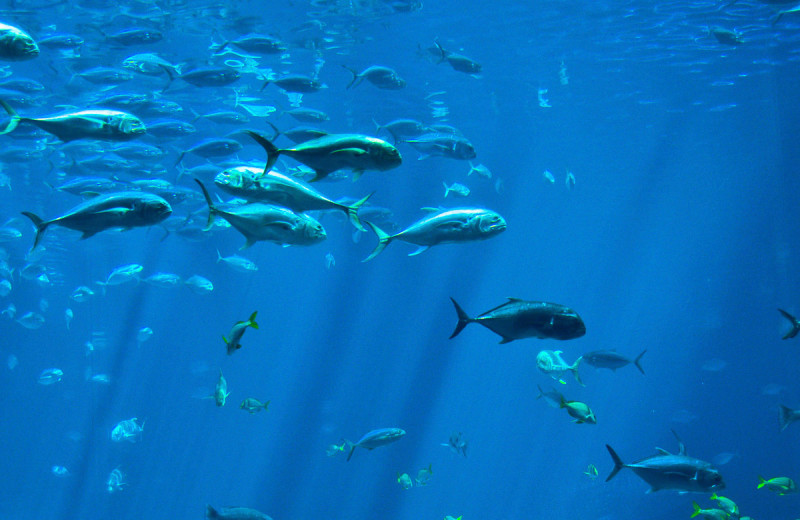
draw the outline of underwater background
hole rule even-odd
[[[44,117],[71,108],[99,107],[109,95],[146,94],[157,107],[137,114],[146,124],[166,118],[192,123],[197,132],[169,139],[147,135],[136,141],[156,146],[164,154],[121,167],[106,155],[114,143],[88,140],[96,148],[82,149],[24,125],[1,137],[0,224],[12,231],[0,245],[12,288],[0,301],[1,518],[8,519],[202,519],[207,505],[255,508],[276,519],[592,518],[690,518],[693,499],[705,508],[713,505],[706,494],[653,493],[630,469],[604,483],[613,466],[606,443],[628,463],[655,454],[655,446],[677,453],[676,431],[691,456],[714,462],[742,513],[757,519],[791,519],[800,516],[800,497],[757,489],[758,477],[800,477],[800,427],[779,428],[778,404],[800,408],[799,339],[780,340],[790,325],[777,309],[800,314],[799,224],[800,16],[759,1],[501,1],[120,1],[3,2],[0,19],[40,40],[60,33],[80,36],[82,45],[41,47],[36,59],[0,62],[0,95],[23,117]],[[392,138],[380,125],[401,118],[454,126],[469,140],[491,177],[470,171],[470,161],[421,155],[401,139],[402,166],[386,172],[367,171],[358,181],[334,175],[313,185],[332,199],[370,197],[385,230],[400,231],[424,216],[423,207],[485,207],[501,213],[509,228],[488,240],[438,246],[412,257],[415,246],[395,241],[374,260],[362,262],[378,243],[374,232],[359,233],[340,213],[315,214],[328,233],[325,242],[307,247],[258,243],[239,252],[245,240],[232,228],[202,233],[208,211],[192,176],[213,189],[214,172],[236,163],[265,164],[267,154],[240,130],[251,129],[268,136],[300,124],[282,111],[307,106],[329,114],[319,129]],[[164,225],[88,237],[53,226],[30,257],[35,229],[20,211],[56,218],[83,200],[54,188],[81,175],[126,180],[161,178],[186,191],[172,206],[174,220],[197,218],[199,235],[184,235]],[[567,341],[530,338],[499,345],[500,337],[474,323],[449,340],[457,321],[450,296],[473,317],[512,298],[563,304],[578,312],[586,325],[586,336]],[[91,82],[80,74],[97,66],[121,70],[123,60],[137,53],[153,53],[175,65],[234,67],[242,76],[229,86],[198,86],[155,72]],[[645,376],[631,365],[613,372],[580,364],[581,387],[569,373],[562,384],[537,369],[537,352],[560,349],[569,363],[591,350],[610,349],[641,361]],[[138,280],[101,287],[116,266],[141,264],[140,278],[159,272],[210,279],[213,291],[158,287]],[[404,438],[374,450],[327,454],[326,448],[388,426],[406,430]],[[406,82],[404,89],[382,89],[366,81],[348,89],[351,72],[374,65],[391,66]],[[539,397],[539,387],[591,405],[598,424],[580,424]],[[256,55],[223,43],[254,33],[271,35],[287,44],[279,55]],[[236,138],[244,148],[226,157],[179,156],[204,138]],[[290,73],[314,76],[326,87],[297,96],[264,81]],[[247,329],[241,349],[227,356],[222,336],[256,310],[259,329]],[[163,35],[154,42],[115,42],[112,33],[142,26]],[[480,64],[479,75],[455,70],[433,42]],[[111,440],[114,426],[135,417],[143,427],[131,442]],[[431,467],[428,484],[402,489],[397,476]],[[231,124],[196,117],[222,110],[237,111],[250,121]],[[222,408],[209,399],[222,370],[231,396]],[[45,87],[36,93],[9,90],[2,81],[29,78]],[[259,270],[240,273],[217,256],[249,258]],[[247,397],[270,402],[267,410],[251,415],[238,406]],[[454,431],[468,442],[466,458],[446,446]],[[466,199],[443,192],[456,181],[470,188]],[[29,311],[45,318],[35,329],[18,322]],[[109,493],[108,478],[117,468],[125,484]],[[61,369],[60,381],[39,380],[44,369]],[[722,27],[740,41],[726,44],[713,35]],[[82,303],[72,297],[80,285],[95,292]],[[278,169],[295,172],[298,162],[281,156]],[[99,156],[107,166],[81,165]],[[30,264],[37,277],[21,275]]]

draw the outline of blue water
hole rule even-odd
[[[789,13],[773,26],[775,9],[758,2],[481,2],[429,1],[399,13],[382,1],[278,2],[72,2],[69,6],[5,1],[0,19],[39,38],[57,32],[77,33],[87,41],[74,56],[47,48],[31,61],[0,63],[8,78],[36,78],[47,90],[13,105],[22,116],[43,117],[117,93],[160,93],[167,76],[141,76],[108,90],[71,75],[97,65],[114,67],[138,52],[153,52],[173,63],[205,64],[218,44],[251,31],[277,36],[290,45],[284,56],[259,57],[258,67],[276,73],[318,74],[328,88],[302,97],[302,105],[329,113],[326,131],[375,134],[375,124],[401,118],[454,125],[473,143],[492,180],[470,175],[468,162],[436,157],[421,160],[407,143],[398,143],[404,165],[388,172],[366,172],[358,182],[327,180],[315,185],[331,198],[372,196],[370,203],[391,209],[396,231],[423,217],[422,206],[478,206],[499,211],[508,223],[507,231],[487,241],[438,246],[409,258],[415,246],[395,241],[372,262],[361,263],[377,242],[372,232],[353,240],[354,228],[337,213],[319,217],[329,237],[319,246],[283,248],[267,242],[237,252],[245,240],[234,229],[220,229],[199,243],[160,228],[104,232],[87,240],[57,227],[47,230],[42,255],[26,259],[35,232],[20,210],[52,218],[79,204],[81,198],[48,188],[87,172],[71,165],[77,151],[53,138],[24,139],[22,128],[1,138],[5,148],[39,149],[30,160],[6,154],[1,167],[11,184],[0,188],[0,220],[24,235],[0,245],[15,273],[0,307],[41,313],[46,323],[34,331],[1,316],[0,517],[9,519],[202,519],[207,505],[252,507],[277,519],[445,518],[689,518],[693,501],[712,508],[707,494],[644,493],[649,487],[628,469],[604,483],[613,465],[604,445],[609,443],[627,463],[653,454],[656,446],[677,453],[673,428],[692,455],[707,461],[726,451],[737,455],[719,469],[743,516],[774,519],[796,517],[799,498],[756,489],[759,475],[799,477],[798,425],[778,431],[778,403],[799,408],[798,339],[781,341],[789,325],[776,308],[800,314],[798,174],[800,19]],[[449,296],[474,316],[512,297],[569,305],[583,317],[588,333],[571,341],[526,339],[498,346],[498,336],[475,323],[448,341],[457,320]],[[158,98],[181,104],[178,120],[234,106],[234,88],[258,105],[290,108],[288,96],[250,72],[230,87],[195,87],[178,80]],[[631,366],[613,372],[580,365],[583,389],[566,373],[563,386],[536,369],[536,355],[541,349],[562,350],[568,362],[591,350],[614,349],[632,358],[644,349],[644,376]],[[201,140],[249,127],[271,135],[261,117],[241,126],[198,121],[196,135],[159,143],[166,155],[142,166],[189,190],[197,187],[173,167],[179,153]],[[104,297],[98,285],[114,267],[133,263],[144,265],[143,277],[158,271],[207,277],[215,287],[208,295],[135,283],[109,286]],[[406,437],[386,447],[327,457],[326,447],[382,427],[403,427]],[[392,67],[408,82],[405,90],[381,90],[368,83],[346,91],[351,76],[341,65],[361,70],[374,63]],[[579,424],[538,398],[537,385],[591,405],[597,425]],[[157,28],[165,35],[159,43],[124,47],[109,45],[101,32],[137,26]],[[426,50],[435,40],[483,65],[479,78],[455,71]],[[227,357],[221,336],[257,309],[260,329],[246,331],[242,349]],[[137,443],[110,441],[114,424],[136,416],[145,426]],[[230,161],[265,161],[264,152],[245,136],[235,135],[246,148],[234,158],[212,159],[221,169]],[[259,265],[256,273],[239,273],[216,261],[218,250],[225,256],[239,252]],[[709,25],[739,30],[743,44],[721,45],[706,31]],[[397,474],[415,475],[432,464],[429,485],[402,490]],[[221,368],[232,392],[224,408],[209,400]],[[45,265],[51,283],[42,285],[18,276],[29,262]],[[466,459],[440,445],[458,430],[470,443]],[[172,206],[175,216],[207,215],[201,198]],[[252,416],[238,408],[246,396],[270,401],[269,410]],[[469,185],[467,199],[443,198],[442,182]],[[109,494],[106,479],[115,467],[126,473],[127,486]],[[48,386],[36,382],[43,369],[60,367],[64,380]],[[84,304],[68,297],[81,284],[98,292]],[[284,130],[295,122],[276,111],[267,120]],[[109,384],[86,381],[86,373],[108,375]],[[141,327],[151,327],[152,339],[136,344]],[[320,20],[315,30],[296,29],[307,20]],[[594,480],[583,473],[591,463],[600,471]],[[68,329],[63,318],[66,307],[75,313]],[[54,464],[68,469],[66,477],[52,474]],[[187,155],[186,168],[206,160]],[[538,105],[540,88],[552,107]],[[122,171],[101,174],[133,180]],[[570,80],[558,79],[562,62]]]

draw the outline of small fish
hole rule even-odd
[[[543,178],[548,182],[551,184],[555,184],[555,178],[553,174],[548,170],[543,171]]]
[[[153,330],[149,327],[143,327],[138,330],[137,335],[137,346],[141,346],[141,344],[145,342],[151,338],[154,334]]]
[[[118,443],[125,441],[132,443],[134,443],[141,440],[143,434],[144,422],[140,424],[137,418],[133,418],[121,421],[115,425],[111,432],[111,440]]]
[[[441,445],[449,448],[454,453],[462,456],[467,458],[467,452],[468,442],[464,438],[464,434],[461,432],[453,432],[450,437],[447,443],[442,443]]]
[[[565,181],[566,186],[568,190],[572,190],[574,187],[576,183],[576,179],[574,175],[571,171],[568,170],[567,173]]]
[[[744,42],[740,33],[734,30],[730,30],[719,26],[709,26],[708,29],[709,34],[715,37],[718,42],[723,44],[736,46]]]
[[[214,393],[209,397],[215,399],[216,406],[220,407],[224,406],[227,398],[231,394],[228,391],[227,382],[222,373],[221,368],[219,371],[219,377],[215,387]]]
[[[451,186],[447,186],[446,182],[443,182],[444,188],[445,189],[444,198],[446,198],[451,192],[458,196],[465,197],[469,196],[470,192],[469,188],[466,186],[455,181]]]
[[[404,490],[407,490],[414,486],[411,477],[406,473],[402,474],[398,473],[397,481]]]
[[[344,441],[342,444],[332,444],[327,447],[326,452],[327,456],[333,456],[345,450],[346,444]]]
[[[70,476],[70,472],[69,471],[66,467],[58,465],[55,465],[51,467],[51,473],[57,477],[61,477],[61,478]]]
[[[88,287],[84,286],[79,286],[71,293],[70,298],[76,302],[83,303],[87,301],[95,295],[94,291]]]
[[[119,467],[117,467],[110,473],[106,483],[107,487],[107,492],[112,493],[122,491],[127,484],[127,478],[126,474],[121,471]]]
[[[38,378],[38,383],[44,385],[51,385],[57,383],[61,381],[63,377],[63,371],[57,368],[50,368],[42,371]]]
[[[793,338],[797,336],[800,331],[800,321],[795,317],[784,310],[778,309],[781,314],[790,322],[791,328],[783,337],[784,340]]]
[[[467,173],[468,177],[474,172],[479,176],[483,177],[487,179],[491,179],[492,175],[491,171],[483,164],[473,165],[471,161],[469,163],[470,169]]]
[[[480,73],[482,69],[482,65],[463,55],[446,50],[439,44],[438,40],[435,40],[434,43],[438,49],[441,55],[441,57],[438,63],[446,61],[454,70],[475,76]]]
[[[698,505],[696,501],[693,501],[693,505],[694,511],[690,518],[694,518],[698,517],[702,519],[709,520],[728,520],[729,514],[723,510],[714,508],[708,509],[703,509]]]
[[[589,464],[586,471],[583,473],[586,475],[592,480],[595,480],[598,476],[598,471],[596,467],[592,464]]]
[[[429,464],[429,466],[420,470],[415,478],[415,482],[416,482],[418,486],[423,486],[427,485],[430,480],[432,476],[432,464]]]
[[[296,74],[291,74],[266,81],[261,88],[263,91],[270,83],[274,84],[283,90],[292,93],[315,93],[322,89],[328,87],[314,78]]]
[[[28,123],[56,136],[64,143],[78,139],[95,139],[109,141],[125,141],[139,137],[145,134],[147,128],[141,120],[129,113],[114,110],[96,109],[90,109],[41,118],[34,118],[22,117],[9,105],[4,100],[0,100],[0,104],[11,117],[5,129],[0,131],[0,135],[7,134],[15,130],[20,123]]]
[[[791,478],[785,477],[777,477],[767,480],[760,476],[759,477],[759,483],[756,489],[766,488],[780,495],[792,494],[797,493],[798,489],[795,483]]]
[[[332,253],[328,252],[325,256],[326,269],[330,269],[334,267],[336,262],[334,257]],[[360,231],[356,230],[356,234]]]
[[[367,80],[378,88],[388,90],[398,90],[406,87],[406,81],[394,70],[388,67],[382,66],[371,66],[360,73],[343,65],[342,66],[352,73],[353,78],[345,89],[355,88],[365,79]]]
[[[258,267],[255,263],[248,259],[237,255],[233,255],[226,257],[222,257],[218,249],[217,252],[217,264],[221,261],[231,268],[236,271],[245,273],[258,271]]]
[[[161,288],[173,288],[178,286],[181,284],[182,280],[180,276],[176,274],[170,273],[157,272],[141,280],[150,285]]]
[[[73,313],[72,309],[68,308],[65,311],[64,315],[67,329],[69,330],[70,329],[70,325],[74,317],[74,313]]]
[[[143,269],[142,265],[133,263],[119,266],[113,269],[109,274],[104,282],[96,282],[104,287],[111,285],[120,285],[134,281],[138,281],[138,275]]]
[[[370,431],[363,436],[355,444],[349,441],[345,441],[349,449],[347,461],[349,461],[357,447],[361,447],[369,450],[395,442],[404,436],[406,432],[399,428],[383,428]]]
[[[246,398],[240,403],[240,408],[250,413],[250,414],[254,414],[263,410],[267,410],[270,403],[269,400],[263,403],[258,400],[254,398]]]
[[[580,357],[571,365],[564,361],[561,355],[564,352],[560,351],[542,350],[537,355],[537,367],[540,371],[556,380],[562,384],[567,384],[561,377],[564,372],[570,371],[581,386],[585,386],[580,379],[578,371],[578,367],[583,358]]]
[[[644,375],[643,369],[640,363],[642,356],[648,351],[645,349],[632,361],[613,350],[601,350],[589,352],[582,356],[583,360],[588,364],[597,368],[607,368],[613,371],[632,363],[637,367],[640,372]]]
[[[574,418],[576,424],[582,424],[587,423],[592,424],[596,424],[596,418],[593,412],[587,404],[577,401],[566,401],[562,396],[562,400],[560,404],[560,408],[566,408],[568,414]]]
[[[37,313],[33,312],[28,312],[15,321],[27,329],[34,330],[40,328],[45,322],[45,318],[41,315]]]
[[[227,348],[227,354],[230,355],[234,352],[242,347],[240,341],[248,326],[258,330],[259,327],[255,320],[258,311],[254,311],[247,321],[240,321],[235,323],[229,334],[230,338],[226,338],[223,334],[223,339]]]
[[[209,293],[213,291],[214,287],[211,281],[199,275],[193,275],[184,281],[184,285],[186,285],[190,290],[196,294],[205,294]]]
[[[716,500],[720,508],[731,517],[735,519],[738,519],[740,515],[740,511],[738,505],[732,500],[726,497],[717,495],[716,493],[712,493],[710,500]]]
[[[560,403],[564,400],[564,396],[559,392],[553,389],[545,393],[542,388],[537,383],[537,387],[539,391],[539,396],[538,394],[537,399],[544,398],[548,405],[554,408],[560,408]]]

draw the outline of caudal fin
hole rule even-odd
[[[356,202],[349,206],[342,205],[342,209],[345,210],[351,223],[360,231],[366,232],[366,230],[363,226],[358,216],[358,211],[363,204],[367,202],[367,200],[375,193],[373,192]]]
[[[359,76],[358,72],[344,65],[341,66],[353,74],[353,78],[350,82],[346,87],[346,89],[351,89],[349,88],[357,86],[362,82],[359,80],[363,79]]]
[[[647,349],[645,349],[635,358],[634,363],[635,365],[644,376],[645,373],[640,363],[640,361],[643,356],[647,351]]]
[[[37,247],[41,240],[47,227],[49,226],[50,222],[46,222],[42,219],[36,215],[30,212],[22,212],[22,214],[30,219],[33,223],[36,228],[36,233],[33,246],[32,245],[31,251]]]
[[[690,518],[693,518],[698,516],[701,512],[702,511],[700,507],[695,500],[694,502],[693,500],[693,505],[694,511]]]
[[[790,424],[796,420],[795,415],[793,410],[783,405],[780,405],[779,421],[780,425],[780,431],[785,430]]]
[[[255,322],[256,316],[258,311],[254,311],[249,318],[249,326],[256,329],[259,329],[259,327],[256,321]]]
[[[344,441],[349,450],[349,452],[346,461],[350,460],[357,445],[351,442],[346,440]]]
[[[21,118],[11,106],[6,102],[0,99],[0,104],[6,111],[10,117],[9,123],[6,128],[0,131],[0,135],[6,134],[11,132],[17,127],[21,120]]]
[[[371,260],[381,253],[391,241],[393,237],[389,235],[382,230],[374,224],[368,221],[364,221],[376,234],[379,240],[378,244],[369,256],[361,262],[366,262]]]
[[[267,161],[265,166],[264,173],[269,172],[272,168],[277,160],[281,152],[282,151],[271,142],[259,134],[248,129],[246,133],[252,137],[265,151],[267,154]]]
[[[619,471],[625,467],[625,465],[621,459],[609,445],[605,445],[608,451],[612,458],[615,465],[611,472],[608,476],[605,481],[607,482],[611,480]]]
[[[578,370],[579,365],[582,360],[583,356],[580,356],[569,369],[573,374],[576,380],[581,386],[585,386],[585,385],[580,378]]]
[[[760,489],[766,485],[766,481],[762,476],[758,476],[759,482],[757,489]]]
[[[206,507],[206,518],[209,520],[216,520],[220,517],[218,513],[212,506],[208,505]]]
[[[469,316],[451,296],[450,298],[453,304],[457,313],[458,322],[454,330],[449,339],[456,337],[464,328],[468,324],[475,320]]]
[[[216,207],[213,202],[208,192],[203,183],[200,180],[196,179],[195,180],[200,187],[203,193],[205,199],[209,208],[209,214],[206,229],[205,227],[204,231],[208,231],[212,226],[214,222],[214,218],[217,211]]]
[[[781,314],[791,323],[791,329],[784,335],[782,339],[786,340],[787,339],[793,338],[800,333],[800,321],[795,317],[784,310],[778,309]]]

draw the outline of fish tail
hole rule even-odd
[[[31,250],[35,249],[38,245],[43,237],[45,231],[51,222],[46,222],[42,219],[36,215],[30,212],[22,212],[22,214],[30,219],[33,223],[36,228],[36,233],[33,246],[32,246]]]
[[[784,335],[782,339],[789,339],[795,337],[800,331],[800,321],[795,317],[784,310],[778,309],[781,314],[788,320],[790,321],[792,328]]]
[[[267,162],[265,166],[264,173],[269,172],[272,168],[277,160],[281,152],[273,143],[257,133],[249,130],[245,132],[252,137],[267,153]]]
[[[0,100],[0,104],[6,111],[10,117],[9,123],[4,130],[0,131],[0,135],[7,134],[13,131],[18,125],[22,119],[16,112],[8,103],[1,99]]]
[[[349,450],[349,452],[346,461],[350,460],[353,454],[356,447],[356,444],[353,443],[347,440],[344,441]]]
[[[167,74],[168,78],[168,81],[164,88],[162,89],[162,93],[166,91],[172,84],[175,78],[175,77],[173,73],[170,69],[170,68],[163,65],[160,65],[162,69],[164,69]]]
[[[443,185],[445,189],[444,198],[447,198],[448,195],[451,190],[447,185],[445,181],[443,181]]]
[[[206,518],[209,520],[215,520],[220,517],[219,516],[218,512],[211,506],[207,504],[206,509]]]
[[[538,387],[539,394],[537,397],[537,399],[544,397],[544,393],[540,385],[537,384],[537,389]]]
[[[177,160],[176,161],[174,166],[176,167],[181,164],[182,160],[184,157],[186,153],[186,151],[182,151],[179,155]]]
[[[353,74],[353,78],[350,82],[346,87],[346,89],[350,89],[352,87],[358,86],[358,84],[360,84],[358,72],[344,65],[341,66]]]
[[[256,321],[255,322],[256,316],[258,311],[254,311],[249,318],[249,326],[256,329],[259,329],[259,327]]]
[[[223,257],[222,257],[220,252],[218,248],[216,251],[218,256],[216,263],[218,263],[223,260]]]
[[[780,413],[779,417],[780,429],[781,431],[785,430],[792,421],[793,410],[783,405],[780,405]]]
[[[375,124],[376,128],[376,133],[380,132],[384,127],[382,126],[373,118],[372,121]]]
[[[206,227],[204,231],[210,230],[214,222],[214,218],[217,212],[217,209],[212,200],[208,192],[203,183],[199,180],[195,179],[202,191],[205,199],[209,208],[209,215]]]
[[[635,358],[634,363],[635,365],[644,376],[645,373],[640,363],[640,361],[643,356],[647,351],[647,349],[645,349]]]
[[[700,506],[698,505],[696,501],[693,501],[693,505],[694,511],[690,518],[692,518],[696,517],[700,514],[701,510]]]
[[[763,477],[759,475],[758,477],[759,481],[759,483],[757,487],[757,489],[760,489],[766,485],[766,481]]]
[[[439,50],[441,54],[441,56],[437,64],[439,64],[446,60],[447,55],[447,51],[439,44],[438,39],[433,41],[435,42],[434,43]]]
[[[469,162],[470,169],[467,173],[467,176],[470,176],[476,169],[472,162],[470,160]]]
[[[569,369],[573,374],[576,380],[581,386],[585,386],[585,384],[581,381],[578,370],[579,365],[583,358],[581,355]]]
[[[453,304],[457,313],[458,322],[454,330],[449,339],[456,337],[467,325],[475,320],[468,315],[454,299],[455,298],[450,297]]]
[[[605,481],[607,482],[611,480],[619,471],[625,467],[625,465],[621,459],[613,449],[609,445],[605,445],[608,451],[612,458],[615,465],[611,472]]]
[[[358,211],[363,204],[367,202],[367,200],[375,193],[373,192],[368,195],[353,204],[349,206],[344,206],[343,209],[345,209],[349,218],[350,222],[360,231],[366,232],[366,230],[363,226],[358,216]]]
[[[366,262],[371,260],[381,253],[392,240],[393,236],[389,235],[382,230],[374,224],[368,221],[364,221],[376,234],[378,236],[379,242],[378,244],[369,256],[361,262]]]
[[[259,91],[263,91],[269,84],[271,82],[270,80],[266,80],[262,86]]]
[[[271,139],[273,141],[278,138],[281,134],[280,130],[273,124],[271,122],[267,121],[267,123],[273,130],[275,132]]]

